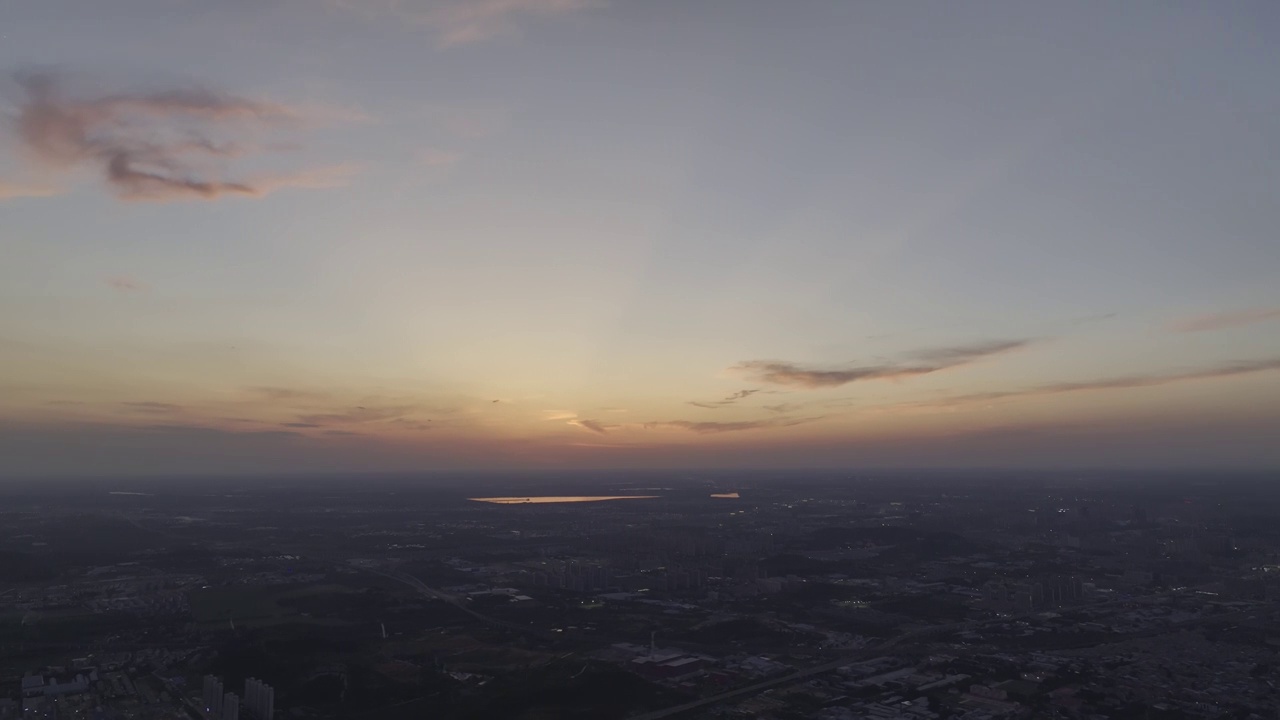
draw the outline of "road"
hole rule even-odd
[[[1003,618],[978,620],[931,626],[916,629],[839,659],[800,670],[793,673],[697,700],[659,710],[632,716],[627,720],[658,720],[676,716],[723,702],[799,681],[877,656],[903,642],[933,634],[962,630],[973,630],[990,624],[1014,622],[1043,612],[1036,611]],[[369,568],[364,569],[408,585],[431,597],[447,602],[462,611],[486,623],[546,639],[550,637],[530,628],[521,626],[482,614],[467,606],[463,600],[426,585],[420,580],[406,573],[389,573]],[[1193,592],[1196,588],[1185,588],[1180,591],[1170,591],[1143,598],[1109,600],[1073,608],[1077,610],[1102,608],[1124,602],[1150,602],[1163,596],[1189,591]]]
[[[905,641],[932,634],[961,630],[973,630],[989,624],[1014,622],[1038,614],[1041,610],[1003,618],[971,621],[919,628],[869,648],[864,648],[853,655],[801,670],[791,674],[660,710],[632,716],[627,720],[660,720],[703,708],[725,701],[757,693],[772,688],[789,684],[876,656]],[[1107,600],[1107,601],[1071,608],[1075,610],[1089,609],[1094,610],[1130,600]],[[1169,591],[1137,600],[1141,602],[1180,592],[1193,591],[1197,588],[1189,588],[1181,591]]]
[[[955,623],[957,624],[931,626],[914,630],[871,647],[861,649],[857,653],[832,661],[798,671],[788,675],[764,681],[709,697],[656,711],[630,717],[628,720],[654,720],[670,717],[735,698],[760,692],[770,688],[792,683],[879,655],[902,642],[926,635],[958,629],[970,623]]]
[[[860,654],[805,669],[785,676],[762,682],[699,700],[640,715],[633,716],[628,720],[656,720],[677,715],[728,700],[760,692],[770,688],[791,683],[834,670],[842,666],[856,662],[864,657]]]
[[[539,639],[546,640],[553,639],[550,635],[529,627],[520,625],[486,615],[475,610],[467,605],[464,600],[427,585],[417,578],[407,573],[399,572],[390,573],[370,568],[362,568],[370,572],[405,584],[428,596],[445,602],[465,613],[485,623],[533,636]]]

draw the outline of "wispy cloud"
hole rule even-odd
[[[910,405],[914,406],[945,407],[969,404],[990,402],[1013,398],[1108,390],[1117,390],[1153,387],[1185,382],[1226,378],[1280,370],[1280,357],[1262,360],[1234,362],[1208,368],[1178,373],[1164,374],[1134,375],[1080,382],[1050,384],[1016,390],[968,394]]]
[[[518,34],[524,21],[532,18],[557,16],[604,5],[600,0],[332,0],[339,7],[368,14],[389,14],[400,20],[430,29],[435,34],[438,47],[447,48],[471,44],[498,37]]]
[[[983,342],[964,345],[920,350],[909,354],[909,357],[929,364],[939,369],[943,369],[965,364],[991,356],[1005,353],[1023,348],[1032,343],[1033,340],[1019,340]]]
[[[568,424],[576,426],[600,434],[607,434],[610,429],[617,426],[606,425],[596,420],[588,419],[571,419]]]
[[[1119,313],[1115,312],[1109,312],[1095,315],[1082,316],[1072,319],[1069,323],[1076,326],[1102,322],[1118,317]]]
[[[791,403],[783,403],[775,405],[766,405],[762,408],[770,412],[781,413],[791,412],[801,408],[803,404]]]
[[[300,189],[326,189],[347,186],[354,176],[361,172],[362,167],[354,163],[341,163],[308,168],[286,173],[260,175],[252,181],[255,197],[261,197],[279,190],[291,188]]]
[[[927,349],[908,354],[904,360],[893,363],[831,369],[811,368],[784,361],[745,361],[730,369],[747,373],[760,382],[810,389],[840,386],[861,380],[892,380],[933,373],[966,365],[985,358],[1006,353],[1026,347],[1034,340],[1019,340],[986,342],[959,346]]]
[[[147,414],[172,414],[180,412],[184,409],[183,406],[170,403],[146,401],[139,402],[124,402],[119,404],[128,412]]]
[[[543,412],[546,421],[563,421],[568,425],[581,428],[597,434],[605,434],[622,426],[614,424],[609,424],[598,420],[586,418],[580,418],[576,412],[568,411],[548,410]]]
[[[803,418],[775,418],[756,420],[726,422],[677,420],[645,423],[645,429],[652,429],[670,428],[684,430],[700,434],[711,434],[752,430],[765,428],[793,426],[821,420],[822,416]]]
[[[0,200],[23,198],[47,197],[61,194],[62,190],[52,185],[39,183],[19,183],[0,180]]]
[[[1170,325],[1170,329],[1176,332],[1197,332],[1210,331],[1242,326],[1269,321],[1280,320],[1280,308],[1252,308],[1243,310],[1198,316],[1177,321]]]
[[[133,278],[125,276],[113,276],[107,278],[105,282],[110,288],[123,293],[138,292],[146,289],[146,286]]]
[[[329,397],[329,393],[318,391],[294,388],[270,386],[247,387],[248,392],[256,397],[270,401],[322,400]]]
[[[387,424],[400,428],[417,431],[425,431],[434,429],[435,425],[431,420],[423,421],[401,417],[390,420]]]
[[[764,392],[776,392],[774,391],[766,391],[758,389],[745,389],[734,393],[720,400],[707,402],[701,401],[689,401],[688,404],[698,407],[709,409],[717,409],[734,404],[757,393]]]
[[[26,155],[47,173],[88,167],[98,170],[116,196],[128,200],[214,199],[226,196],[260,197],[284,188],[316,188],[340,185],[353,169],[349,167],[330,167],[239,180],[227,178],[223,167],[228,160],[260,150],[253,140],[269,131],[296,125],[305,118],[300,111],[278,104],[244,98],[200,88],[171,89],[152,92],[94,93],[75,95],[67,90],[64,77],[53,73],[21,73],[15,78],[25,93],[25,101],[20,105],[13,129]]]
[[[403,405],[399,406],[359,406],[335,412],[302,415],[298,417],[298,422],[319,426],[369,423],[389,420],[406,417],[420,408],[413,405]]]

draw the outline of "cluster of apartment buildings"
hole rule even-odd
[[[257,720],[274,720],[274,688],[252,677],[246,679],[243,698],[233,692],[224,692],[223,679],[207,674],[203,681],[203,710],[205,717],[211,720],[239,720],[242,703],[250,718]]]

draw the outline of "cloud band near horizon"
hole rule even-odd
[[[745,372],[758,381],[778,385],[811,389],[837,387],[858,381],[899,379],[928,374],[959,367],[990,357],[1022,349],[1037,341],[1030,339],[996,341],[949,347],[927,349],[908,354],[904,360],[898,362],[836,369],[810,368],[788,361],[746,361],[731,367],[732,371]]]

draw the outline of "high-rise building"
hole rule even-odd
[[[239,712],[240,704],[239,697],[234,693],[229,692],[224,694],[222,706],[222,712],[220,720],[239,720]]]
[[[269,685],[254,678],[248,678],[245,682],[245,707],[252,716],[258,720],[274,720],[274,689]]]
[[[222,681],[218,678],[211,675],[205,675],[203,682],[203,703],[206,715],[212,718],[218,718],[222,715],[224,695]]]

